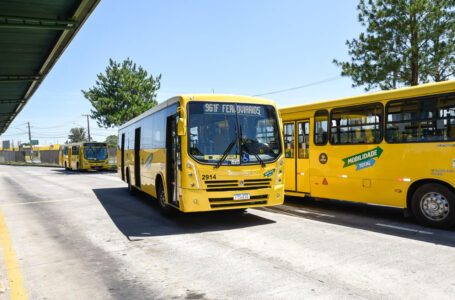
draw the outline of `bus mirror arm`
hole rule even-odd
[[[183,118],[181,118],[178,120],[177,129],[177,134],[180,136],[184,136],[186,133],[186,126],[185,122]]]

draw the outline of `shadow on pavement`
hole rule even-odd
[[[105,188],[92,190],[114,223],[118,228],[128,239],[133,240],[138,237],[157,236],[228,230],[256,226],[274,223],[274,221],[246,212],[232,211],[233,210],[195,213],[178,213],[173,218],[169,219],[163,216],[160,212],[156,199],[142,193],[134,197],[129,194],[126,188]]]
[[[52,172],[53,172],[60,175],[85,175],[90,175],[108,173],[117,173],[117,171],[109,170],[84,170],[80,171],[72,170],[66,170],[63,168],[53,169]]]
[[[287,196],[284,205],[281,205],[269,208],[256,208],[258,209],[276,213],[289,215],[337,225],[350,227],[399,237],[448,246],[455,247],[455,229],[443,230],[425,227],[418,224],[413,217],[405,218],[403,209],[391,207],[325,199],[316,199],[308,197],[291,197]]]

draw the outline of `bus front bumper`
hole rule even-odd
[[[213,192],[207,192],[206,190],[198,189],[182,189],[183,193],[179,197],[181,203],[179,208],[184,212],[188,212],[207,211],[233,209],[279,205],[284,203],[284,185],[277,185],[269,188],[252,190]],[[237,198],[248,198],[250,199],[234,200],[235,194]]]

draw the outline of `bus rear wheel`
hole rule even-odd
[[[157,186],[157,198],[162,214],[166,217],[172,217],[174,214],[175,216],[175,209],[167,204],[166,201],[166,197],[164,188],[161,182]]]
[[[422,224],[437,228],[446,229],[455,225],[455,194],[448,188],[439,184],[432,183],[430,184],[424,184],[415,191],[412,198],[412,210],[417,220]]]

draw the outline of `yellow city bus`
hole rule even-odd
[[[319,102],[280,109],[284,129],[285,163],[285,195],[300,196],[310,195],[316,197],[400,207],[413,214],[420,223],[433,227],[446,228],[455,225],[455,81],[442,82],[329,101]]]
[[[236,209],[282,204],[284,199],[284,184],[283,180],[284,158],[281,132],[282,128],[275,105],[272,101],[263,99],[242,96],[203,94],[201,95],[184,95],[171,98],[128,122],[119,128],[117,160],[119,176],[128,184],[129,191],[133,194],[140,190],[158,199],[159,205],[166,216],[177,209],[184,212]]]
[[[60,146],[59,155],[59,164],[67,170],[103,170],[108,169],[108,161],[109,163],[107,147],[106,143],[90,142],[81,142],[79,143],[74,143],[62,145]]]

